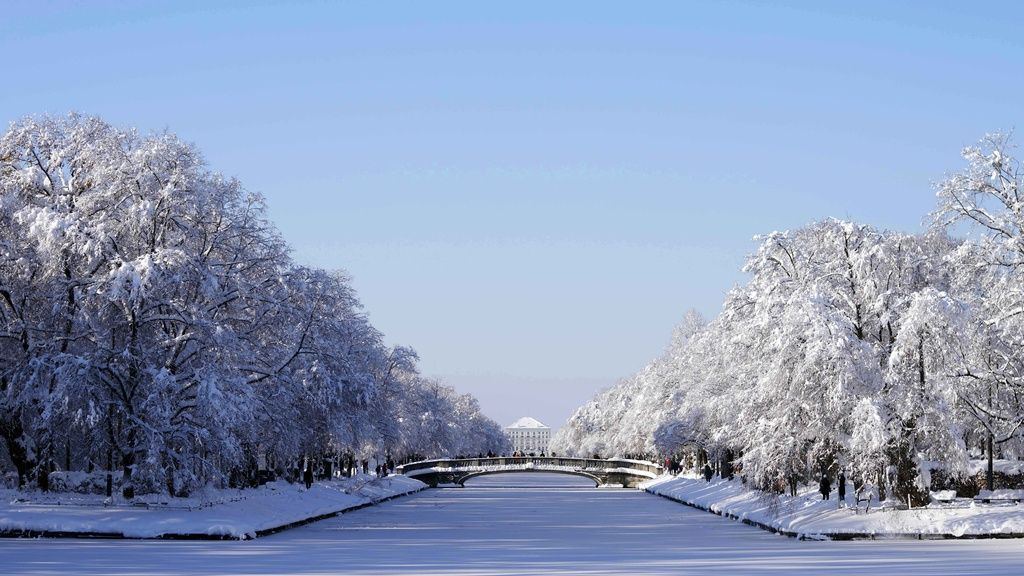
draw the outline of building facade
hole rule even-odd
[[[551,429],[536,419],[529,417],[523,417],[505,429],[515,451],[531,454],[549,453],[549,445],[551,438]]]

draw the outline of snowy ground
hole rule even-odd
[[[831,500],[824,502],[815,487],[804,487],[797,498],[747,490],[738,480],[726,481],[716,478],[709,483],[701,478],[665,476],[643,484],[641,488],[655,494],[662,495],[736,518],[751,520],[783,531],[809,537],[824,535],[850,535],[880,537],[917,537],[1024,534],[1024,504],[977,504],[966,498],[946,504],[933,504],[926,508],[910,510],[873,509],[868,513],[840,506],[833,491]],[[852,489],[848,489],[847,497],[852,507]]]
[[[152,576],[185,573],[250,574],[418,574],[422,575],[571,574],[884,574],[916,575],[969,574],[1018,574],[1024,562],[1024,542],[1016,540],[816,542],[783,537],[635,490],[590,488],[586,480],[554,475],[555,488],[543,475],[518,474],[476,478],[464,488],[430,490],[252,541],[204,541],[0,540],[0,553],[4,574],[138,574]]]
[[[425,488],[421,482],[401,476],[378,479],[371,476],[358,476],[350,479],[316,483],[308,492],[302,485],[276,481],[258,489],[212,491],[187,499],[172,499],[153,495],[137,499],[137,506],[118,501],[105,506],[103,496],[42,493],[23,493],[12,490],[0,490],[0,532],[25,531],[40,532],[88,533],[141,538],[150,538],[171,535],[204,535],[244,538],[315,517],[331,514],[393,496]]]

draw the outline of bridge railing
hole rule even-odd
[[[558,457],[487,457],[483,458],[441,459],[420,461],[398,466],[398,472],[404,474],[418,470],[433,469],[484,468],[519,467],[531,464],[538,466],[547,466],[573,469],[602,471],[611,468],[643,471],[658,475],[663,471],[661,465],[652,462],[624,459],[602,459]]]

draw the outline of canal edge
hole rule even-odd
[[[131,536],[118,532],[83,531],[0,529],[0,538],[70,538],[120,540],[195,540],[215,541],[234,540],[238,541],[249,540],[274,534],[369,507],[392,500],[418,493],[430,487],[422,486],[410,491],[372,500],[331,512],[310,517],[273,527],[259,530],[238,537],[226,534],[186,533],[171,533],[154,536]]]
[[[879,540],[978,540],[1001,539],[1019,539],[1024,538],[1024,533],[1017,532],[972,534],[957,535],[949,533],[897,533],[885,534],[846,532],[824,533],[805,533],[788,530],[748,518],[744,518],[730,512],[714,510],[709,507],[664,494],[654,492],[649,489],[642,490],[649,494],[667,499],[671,501],[713,514],[741,522],[748,525],[776,534],[799,540],[828,541]]]

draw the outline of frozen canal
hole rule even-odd
[[[265,538],[244,542],[118,541],[64,540],[0,540],[0,571],[4,574],[332,574],[701,574],[800,573],[859,574],[1020,574],[1024,563],[1024,541],[870,542],[798,542],[633,490],[593,489],[571,477],[522,474],[484,477],[471,481],[465,489],[428,490],[415,495]]]

